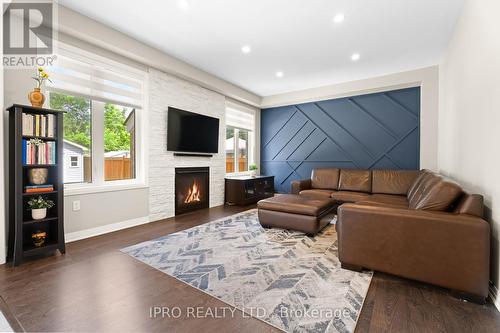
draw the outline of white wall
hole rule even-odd
[[[500,165],[500,28],[500,0],[467,0],[447,52],[440,67],[440,106],[439,129],[439,168],[441,172],[455,178],[470,191],[483,194],[488,207],[487,214],[492,226],[492,257],[491,278],[497,289],[500,284],[499,273],[500,175],[499,169]]]
[[[210,167],[210,207],[224,204],[225,148],[225,97],[218,93],[208,90],[190,82],[156,70],[150,70],[149,79],[149,187],[150,221],[175,216],[175,193],[174,189],[175,167]],[[219,153],[210,158],[202,157],[188,157],[174,156],[172,152],[167,151],[167,110],[170,106],[214,117],[220,118],[219,139]]]
[[[261,105],[261,108],[295,104],[330,99],[392,90],[420,86],[421,90],[420,139],[420,167],[437,171],[438,114],[438,104],[439,72],[437,66],[426,68],[377,77],[321,87],[283,94],[263,97]]]
[[[138,224],[133,221],[140,220],[144,223],[148,221],[149,210],[148,201],[148,188],[140,188],[137,189],[78,195],[65,196],[64,208],[65,226],[65,231],[67,240],[73,240],[81,238],[81,235],[91,236],[95,234],[99,234],[98,230],[107,231],[114,229],[112,225],[127,223]],[[80,201],[81,210],[77,211],[72,211],[72,205],[75,200]],[[109,229],[101,229],[106,226]]]

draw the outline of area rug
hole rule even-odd
[[[121,251],[147,264],[235,307],[284,331],[291,332],[353,332],[372,278],[372,272],[357,272],[341,269],[337,253],[337,237],[334,225],[329,225],[315,237],[309,237],[303,233],[277,229],[265,229],[259,224],[257,210],[252,210],[234,215],[126,248]]]

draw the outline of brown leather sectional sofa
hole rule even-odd
[[[339,204],[337,225],[339,258],[344,268],[359,270],[363,268],[384,272],[437,285],[460,292],[472,300],[483,302],[488,294],[490,239],[490,226],[483,218],[483,199],[481,195],[467,193],[458,185],[430,171],[375,170],[314,169],[310,179],[292,182],[292,193],[315,198],[332,198]]]

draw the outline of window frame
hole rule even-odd
[[[80,160],[79,156],[75,155],[71,155],[67,156],[69,157],[69,168],[79,168],[80,166]],[[73,158],[76,158],[76,165],[73,165]]]
[[[126,190],[132,189],[147,188],[148,184],[147,168],[148,164],[146,152],[148,146],[147,129],[148,117],[147,113],[148,105],[148,73],[139,69],[132,68],[128,65],[123,64],[110,59],[95,55],[84,50],[67,45],[64,47],[78,53],[82,58],[87,58],[91,62],[96,61],[101,64],[106,64],[115,69],[121,70],[125,73],[131,72],[142,77],[142,108],[135,107],[134,119],[135,157],[134,165],[135,169],[135,178],[131,179],[116,180],[104,181],[104,105],[108,103],[120,105],[120,103],[112,100],[106,101],[94,99],[88,96],[81,96],[88,98],[91,102],[91,149],[92,153],[91,172],[91,182],[73,183],[64,184],[64,195],[69,196],[96,193]],[[56,88],[47,87],[46,91],[49,95],[51,92],[75,96],[76,94],[69,92],[61,91]],[[96,107],[102,105],[102,110]]]
[[[106,103],[99,101],[91,100],[92,111],[91,118],[91,125],[92,129],[91,134],[92,155],[91,162],[92,167],[91,174],[91,182],[73,183],[64,184],[65,195],[74,195],[103,192],[141,188],[147,188],[146,171],[146,160],[144,152],[144,147],[146,147],[144,131],[145,116],[143,109],[135,109],[135,123],[134,134],[135,140],[134,144],[135,148],[135,178],[129,179],[105,181],[104,176],[104,166],[105,162],[104,153],[104,106]]]
[[[251,164],[255,163],[255,156],[254,152],[255,146],[255,129],[251,130],[235,127],[236,126],[227,125],[225,129],[230,128],[234,130],[233,135],[234,139],[233,142],[234,160],[233,158],[234,168],[235,172],[229,173],[226,172],[226,176],[236,176],[249,175],[253,172],[249,170],[243,171],[238,171],[239,162],[238,155],[238,151],[239,131],[245,131],[248,133],[247,150],[247,168],[249,168]],[[223,154],[226,154],[225,150]]]

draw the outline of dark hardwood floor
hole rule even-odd
[[[196,319],[186,315],[184,310],[180,318],[150,318],[150,307],[157,306],[184,309],[190,307],[201,307],[205,309],[227,308],[226,304],[142,263],[120,252],[121,248],[204,223],[251,208],[229,207],[217,207],[68,244],[65,256],[48,257],[13,268],[7,265],[0,266],[0,295],[5,301],[12,314],[27,331],[152,332],[280,332],[274,328],[259,320],[242,315],[239,311],[223,319],[214,318]],[[452,297],[446,290],[382,274],[375,273],[357,327],[358,332],[498,332],[500,327],[500,314],[492,304],[480,305],[464,302]]]

